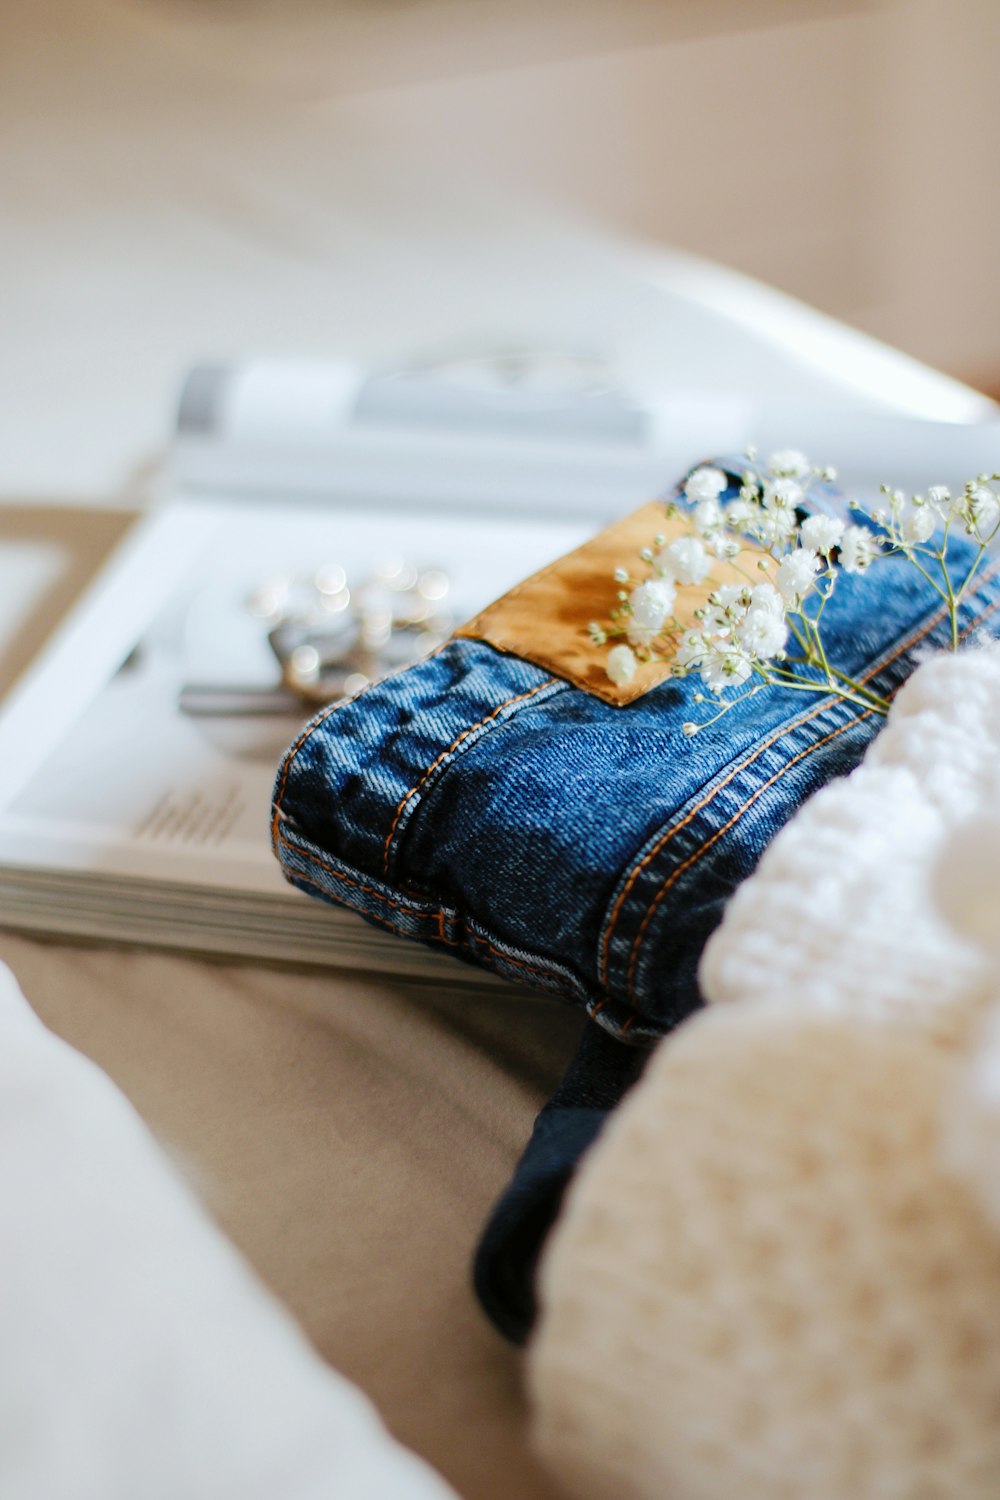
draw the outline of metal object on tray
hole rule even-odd
[[[353,583],[339,564],[325,564],[310,575],[276,577],[255,588],[246,601],[248,610],[261,621],[267,632],[267,641],[281,669],[281,687],[252,692],[213,686],[210,691],[190,684],[181,692],[181,710],[195,715],[285,713],[352,695],[373,681],[424,656],[449,637],[455,622],[449,608],[450,578],[440,567],[419,567],[405,558],[390,558],[378,563],[372,573]]]

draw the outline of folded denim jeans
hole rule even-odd
[[[699,1005],[697,962],[731,892],[752,871],[773,835],[814,790],[855,765],[882,722],[873,712],[841,698],[771,687],[743,696],[722,719],[688,739],[681,726],[695,717],[690,681],[668,678],[622,708],[531,662],[479,639],[456,638],[431,656],[316,715],[287,753],[276,780],[272,822],[273,845],[287,879],[309,893],[351,908],[383,927],[582,1006],[597,1024],[619,1041],[650,1045]],[[824,639],[830,660],[883,696],[891,697],[925,651],[949,643],[947,612],[927,582],[903,559],[885,558],[863,576],[843,574],[824,614]],[[1000,562],[994,559],[978,571],[961,604],[960,627],[966,636],[1000,609]],[[971,544],[952,542],[953,574],[963,577],[972,557]]]

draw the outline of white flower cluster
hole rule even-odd
[[[689,505],[690,531],[667,544],[662,537],[639,555],[651,575],[636,583],[625,566],[617,568],[619,633],[627,643],[613,646],[607,658],[608,675],[618,687],[633,681],[641,659],[658,658],[657,644],[667,635],[674,641],[673,668],[679,675],[698,670],[708,690],[717,693],[748,680],[755,664],[781,656],[789,633],[785,610],[798,608],[815,583],[822,559],[857,534],[851,561],[862,556],[861,538],[870,539],[870,533],[819,514],[800,526],[799,511],[807,496],[802,483],[816,472],[796,449],[773,454],[763,483],[748,471],[737,499],[724,506],[721,497],[730,484],[725,472],[709,465],[696,470],[685,483],[684,496]],[[701,628],[679,635],[674,613],[678,587],[703,585],[718,558],[734,564],[744,550],[745,535],[765,546],[778,563],[775,585],[770,583],[725,584],[709,593],[705,605],[694,612]],[[596,624],[590,628],[595,643],[603,644],[608,634]]]
[[[907,499],[902,491],[883,488],[886,504],[856,525],[815,506],[809,497],[812,483],[834,479],[835,470],[814,468],[799,450],[784,448],[759,467],[751,450],[735,498],[723,503],[732,482],[719,467],[702,466],[684,484],[685,507],[668,506],[668,515],[687,519],[688,531],[668,543],[661,534],[638,554],[646,576],[637,577],[624,565],[614,570],[618,593],[609,628],[593,621],[590,640],[599,647],[614,640],[607,657],[607,676],[620,688],[632,683],[643,661],[666,661],[678,677],[697,673],[708,692],[717,696],[752,679],[839,695],[882,714],[889,705],[863,684],[854,682],[829,664],[821,637],[821,616],[841,574],[863,574],[880,556],[903,555],[916,565],[950,610],[953,644],[957,644],[957,610],[963,591],[989,542],[1000,532],[1000,474],[978,476],[956,497],[943,485]],[[956,589],[946,561],[949,528],[961,526],[980,549],[964,580]],[[693,610],[680,611],[693,627],[678,620],[678,591],[685,588],[707,588]],[[712,569],[721,560],[746,581],[712,583]],[[699,725],[687,724],[684,732],[696,733]]]
[[[917,494],[908,498],[902,490],[883,486],[882,491],[888,504],[875,510],[872,518],[885,529],[891,545],[912,557],[918,548],[929,543],[939,529],[961,528],[973,541],[982,546],[988,545],[1000,529],[1000,496],[994,486],[1000,476],[983,474],[966,484],[962,493],[954,496],[947,486],[932,486],[925,495]]]
[[[725,584],[710,594],[704,607],[698,611],[700,629],[689,630],[683,634],[674,654],[674,670],[680,676],[698,670],[705,686],[715,694],[746,681],[751,675],[755,661],[766,661],[782,655],[788,636],[788,626],[784,616],[784,602],[778,590],[767,581],[754,585]]]

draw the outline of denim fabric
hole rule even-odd
[[[491,1214],[478,1246],[474,1267],[475,1289],[483,1306],[499,1331],[514,1342],[525,1340],[536,1316],[535,1271],[544,1242],[557,1216],[565,1192],[581,1156],[597,1138],[607,1118],[641,1074],[649,1051],[619,1042],[596,1024],[588,1022],[576,1053],[558,1089],[537,1118],[532,1135],[510,1183]]]
[[[610,1033],[637,1042],[653,1042],[698,1004],[696,963],[729,895],[750,872],[777,829],[816,788],[855,765],[881,723],[875,715],[838,699],[770,688],[742,701],[716,725],[687,740],[680,725],[695,716],[689,683],[671,679],[625,708],[609,705],[532,665],[477,641],[463,639],[315,717],[289,751],[278,774],[273,811],[273,842],[287,879],[313,895],[349,906],[377,924],[581,1005]],[[830,658],[884,695],[892,695],[927,648],[947,643],[946,615],[925,581],[903,561],[885,560],[864,577],[843,576],[824,616]],[[979,574],[961,609],[964,631],[991,617],[1000,600],[996,561]]]
[[[583,1006],[594,1020],[558,1092],[540,1116],[515,1176],[493,1213],[476,1256],[476,1285],[485,1308],[508,1337],[524,1337],[534,1316],[533,1267],[576,1163],[641,1067],[642,1053],[622,1042],[651,1044],[700,1003],[695,971],[703,948],[733,890],[753,869],[769,840],[813,790],[856,765],[882,720],[839,699],[771,687],[742,702],[716,725],[688,740],[680,725],[696,715],[689,684],[670,680],[627,707],[613,707],[525,661],[465,638],[313,719],[286,755],[276,782],[272,826],[275,851],[289,880],[311,894],[348,906],[379,925]],[[927,649],[948,644],[947,619],[936,595],[909,564],[884,559],[866,577],[843,576],[823,616],[830,659],[891,697]],[[1000,619],[1000,563],[993,559],[978,575],[961,608],[963,634]],[[964,575],[971,553],[954,545],[955,576]],[[827,493],[820,508],[837,510],[836,498]]]

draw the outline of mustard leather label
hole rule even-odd
[[[671,676],[669,664],[658,662],[640,663],[633,681],[618,687],[605,673],[608,648],[591,645],[587,627],[591,619],[605,623],[616,598],[615,568],[624,565],[631,570],[637,566],[639,552],[659,533],[669,542],[690,532],[686,517],[666,518],[663,501],[646,504],[516,586],[453,633],[455,637],[480,640],[501,651],[518,656],[614,706],[623,707],[638,699]],[[746,581],[745,573],[722,561],[714,563],[710,577],[701,587],[678,587],[675,614],[683,629],[698,627],[694,613],[712,589],[726,583]],[[744,541],[743,549],[763,556],[759,549]]]

